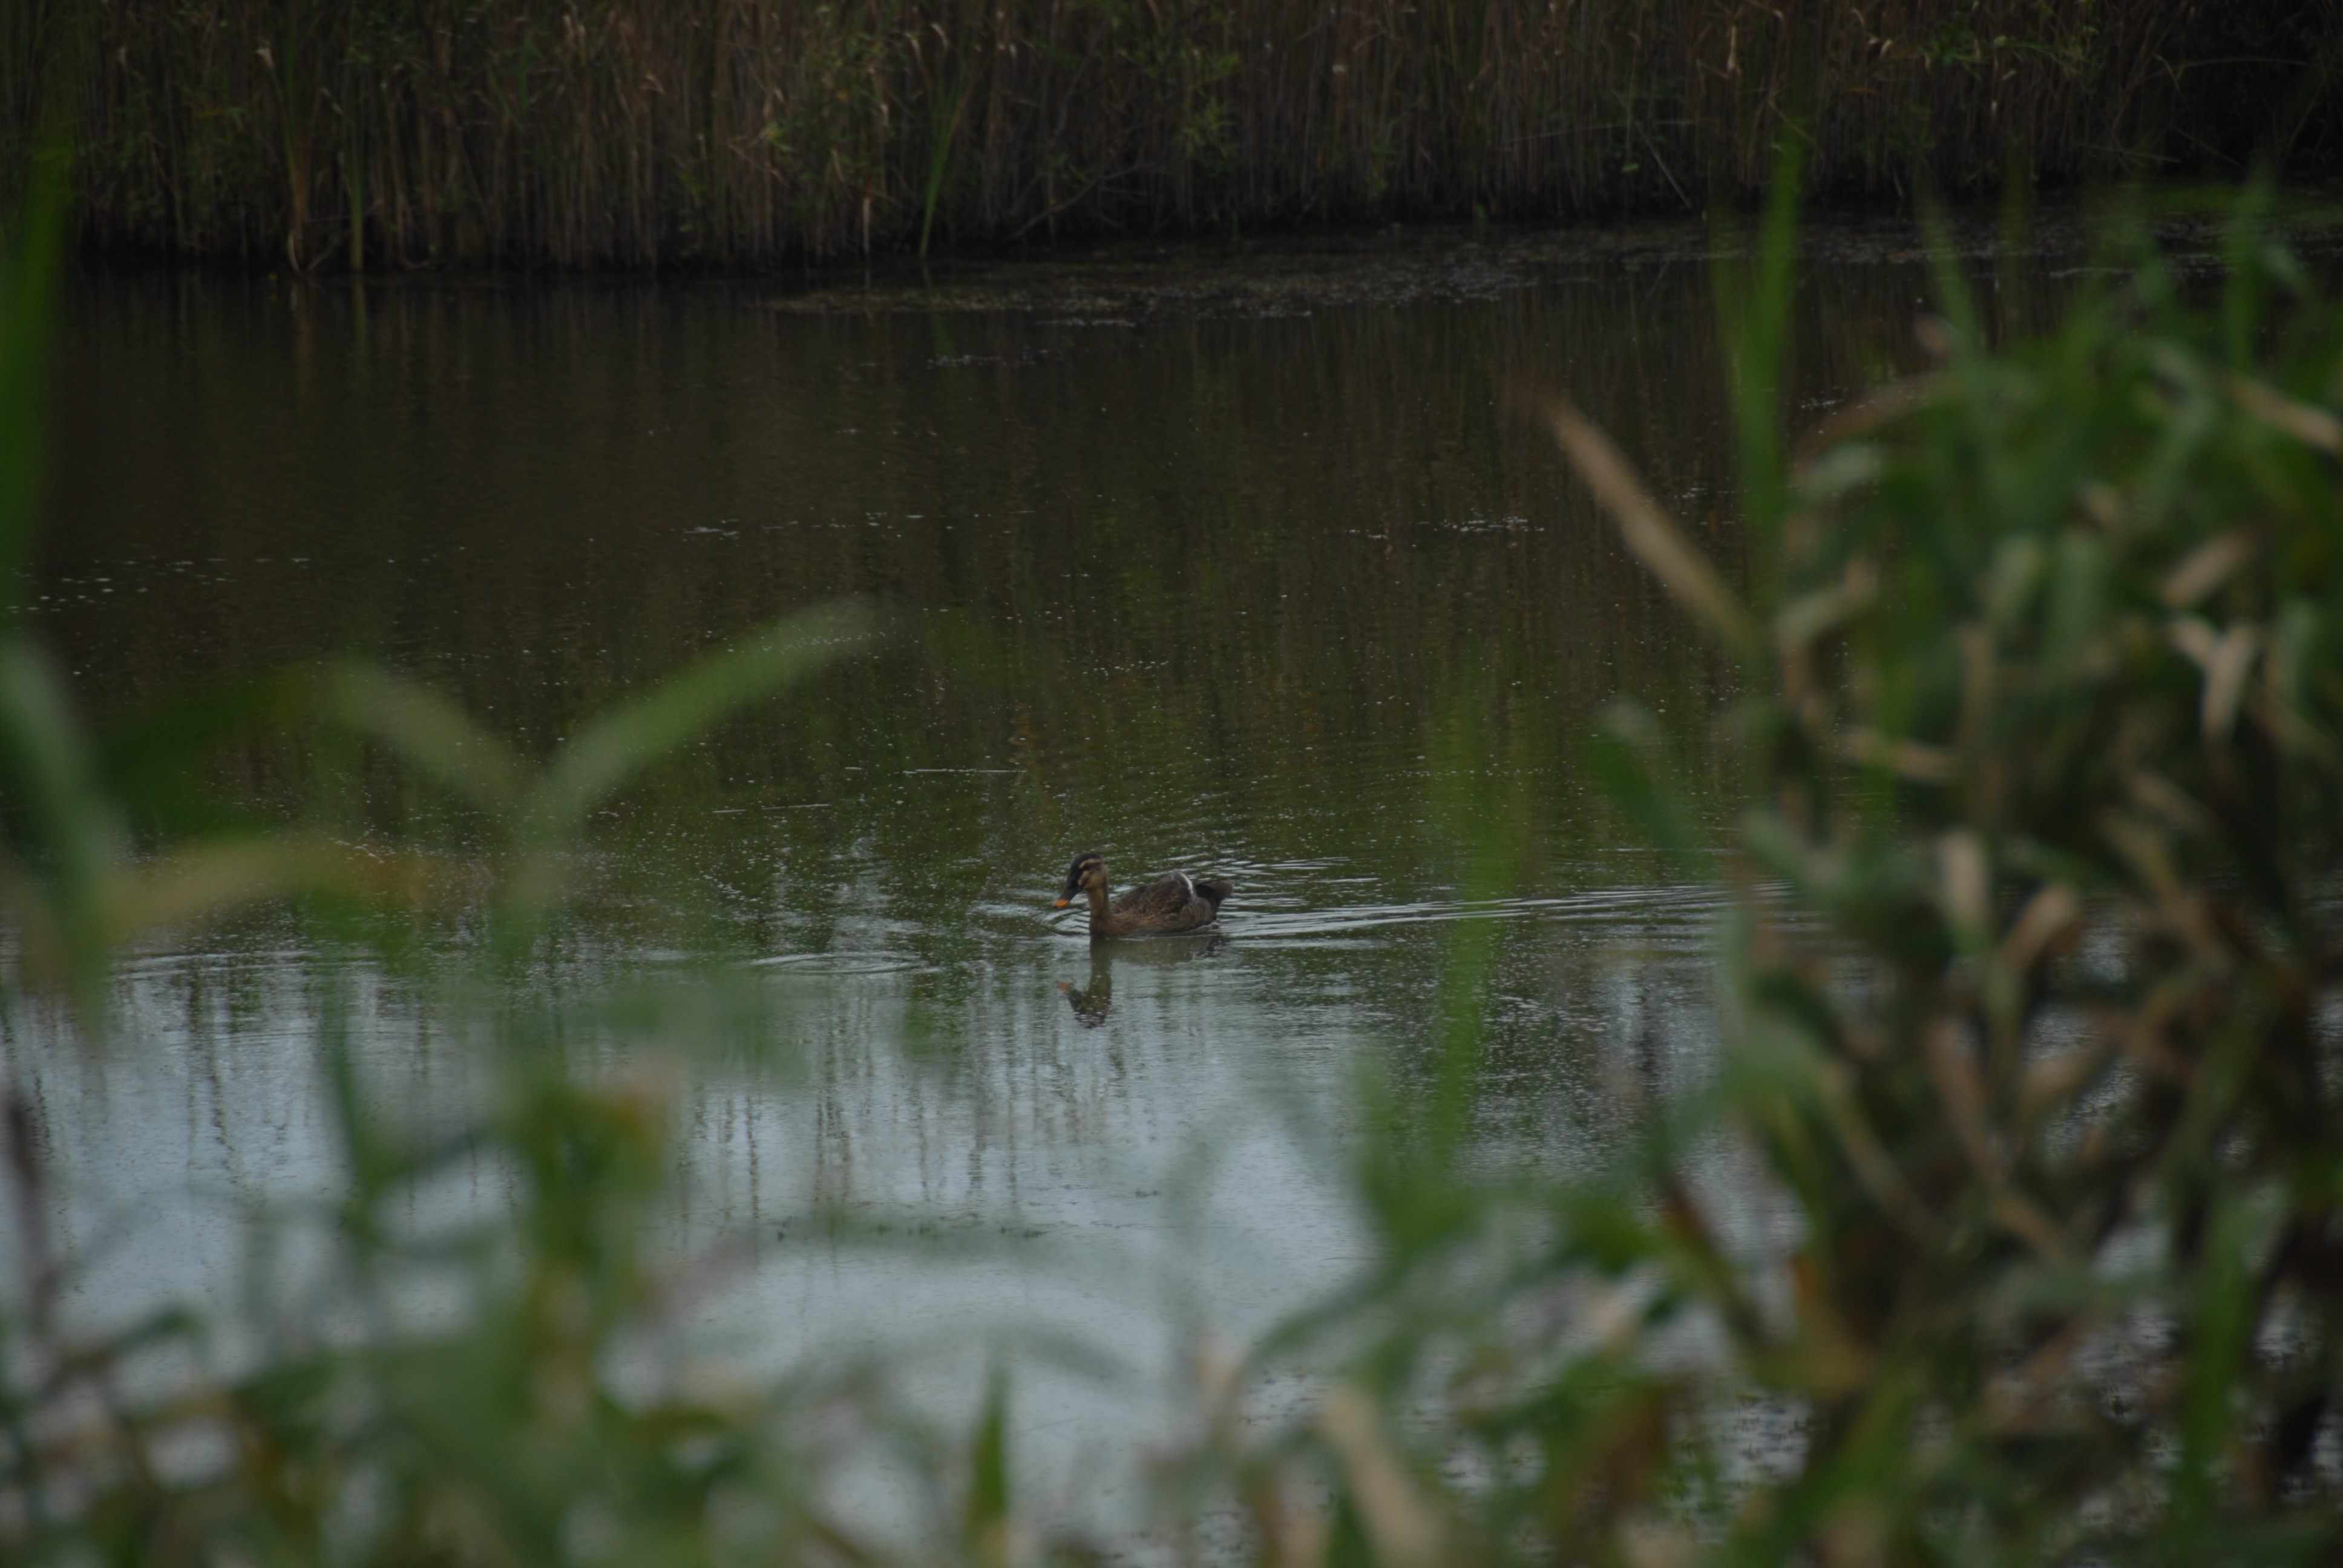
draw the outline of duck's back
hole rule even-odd
[[[1134,918],[1164,918],[1184,910],[1194,899],[1193,884],[1185,873],[1176,871],[1154,882],[1137,885],[1126,890],[1113,900],[1112,909],[1118,914]]]
[[[1183,930],[1205,924],[1216,918],[1219,904],[1231,895],[1230,885],[1216,881],[1194,882],[1186,873],[1176,871],[1160,880],[1132,888],[1113,900],[1113,913],[1130,921],[1157,930]]]

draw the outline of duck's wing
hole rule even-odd
[[[1217,919],[1220,905],[1231,895],[1232,889],[1226,881],[1208,880],[1192,882],[1192,898],[1183,911],[1178,923],[1180,929],[1191,929],[1209,924]]]
[[[1193,884],[1186,873],[1176,871],[1160,880],[1131,888],[1115,900],[1112,906],[1114,912],[1129,918],[1161,920],[1175,917],[1193,901],[1195,895]]]

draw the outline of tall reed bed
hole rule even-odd
[[[1624,208],[1687,208],[1754,192],[1788,116],[1810,126],[1813,183],[1823,193],[1896,194],[1917,176],[1959,190],[2004,177],[2087,178],[2318,142],[2343,6],[2094,5],[2088,0],[1913,0],[1866,5],[1692,0],[719,0],[689,7],[631,0],[46,0],[12,9],[0,94],[7,135],[28,135],[39,81],[59,84],[79,146],[78,220],[99,245],[342,266],[748,264],[1050,234],[1430,216],[1523,217]]]

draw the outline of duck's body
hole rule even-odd
[[[1143,933],[1188,931],[1216,920],[1219,907],[1233,891],[1228,883],[1212,880],[1195,881],[1185,872],[1176,871],[1160,880],[1136,887],[1110,900],[1107,870],[1104,861],[1093,852],[1076,856],[1054,908],[1068,908],[1080,897],[1086,897],[1090,907],[1090,933],[1093,940]]]

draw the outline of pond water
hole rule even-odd
[[[1489,1041],[1475,1131],[1485,1159],[1570,1170],[1614,1148],[1630,1099],[1697,1079],[1713,1050],[1707,959],[1719,891],[1671,880],[1582,775],[1584,737],[1620,697],[1685,720],[1687,786],[1721,815],[1729,771],[1700,741],[1727,677],[1628,559],[1522,404],[1562,388],[1604,425],[1730,570],[1747,568],[1733,508],[1704,230],[1650,227],[1489,236],[1444,232],[1230,248],[1118,248],[1071,260],[867,278],[644,284],[324,283],[136,272],[80,277],[65,337],[61,458],[35,608],[95,712],[124,713],[195,684],[357,654],[436,683],[527,752],[779,612],[850,593],[874,596],[895,618],[885,650],[831,668],[650,774],[595,827],[602,890],[560,940],[577,985],[699,952],[761,987],[788,1021],[770,1060],[706,1066],[688,1097],[677,1234],[748,1240],[752,1261],[707,1318],[760,1365],[1006,1325],[1064,1329],[1114,1351],[1132,1371],[1121,1391],[1030,1393],[1017,1411],[1037,1490],[1079,1513],[1123,1483],[1150,1428],[1111,1413],[1161,1375],[1189,1330],[1250,1334],[1362,1262],[1342,1158],[1362,1071],[1419,1070],[1464,942]],[[325,958],[297,930],[263,922],[126,963],[118,984],[136,1049],[95,1063],[20,1014],[7,1046],[70,1186],[66,1229],[122,1233],[85,1296],[93,1311],[176,1292],[224,1304],[243,1223],[312,1191],[328,1161],[313,1048],[327,996],[350,1002],[376,1092],[463,1097],[468,1070],[411,976]],[[1798,402],[1809,419],[1911,360],[1927,273],[1906,226],[1885,222],[1818,228],[1800,288]],[[1085,849],[1125,880],[1182,867],[1236,887],[1214,935],[1094,947],[1048,900]],[[266,817],[302,802],[305,759],[257,739],[217,760],[226,809]],[[367,833],[460,831],[430,802],[383,783],[352,809]],[[850,1214],[867,1231],[985,1240],[953,1255],[821,1239],[815,1214]]]

